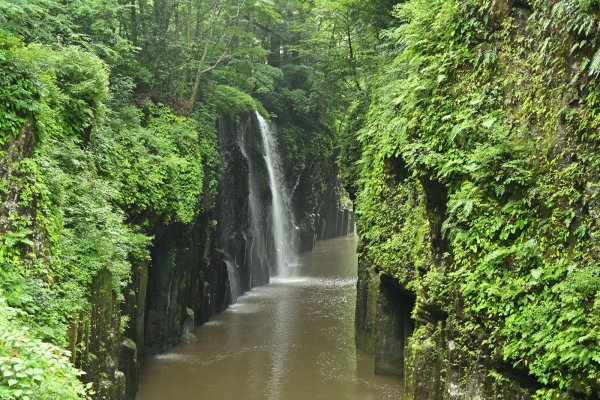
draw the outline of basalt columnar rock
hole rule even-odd
[[[497,398],[523,400],[532,398],[530,389],[536,389],[536,383],[526,372],[515,369],[490,355],[484,358],[473,358],[468,348],[460,346],[456,338],[460,329],[449,322],[446,312],[426,303],[411,290],[406,288],[398,279],[388,275],[375,273],[362,262],[359,267],[356,318],[356,347],[375,356],[375,372],[384,375],[397,375],[404,383],[404,394],[406,399],[493,399]],[[503,380],[494,379],[494,374],[506,376]]]

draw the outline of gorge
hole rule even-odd
[[[221,176],[220,206],[228,227],[242,227],[243,232],[221,231],[219,241],[227,274],[225,286],[215,295],[225,299],[226,312],[195,330],[195,311],[188,308],[183,325],[179,327],[181,341],[184,345],[148,359],[141,381],[142,390],[137,399],[154,399],[192,397],[200,390],[206,398],[219,398],[223,396],[265,398],[288,398],[308,395],[297,392],[305,383],[285,389],[276,377],[285,370],[293,376],[308,366],[302,363],[297,371],[290,370],[290,362],[298,356],[287,356],[288,348],[304,353],[308,365],[315,361],[312,357],[323,357],[320,353],[306,353],[306,347],[312,348],[321,342],[318,333],[312,327],[312,315],[323,313],[335,322],[339,313],[348,317],[353,310],[353,303],[349,299],[354,294],[355,244],[352,238],[324,243],[300,256],[297,252],[296,225],[282,163],[273,129],[259,113],[245,115],[239,122],[221,122],[220,135],[221,150],[228,173]],[[349,214],[340,209],[338,200],[330,204],[320,204],[320,210],[336,209],[330,221],[318,213],[322,225],[331,223],[337,226],[334,236],[345,237],[354,231],[353,227],[337,222]],[[248,382],[241,380],[242,371],[254,369],[256,374],[267,373],[263,381],[253,381],[255,394],[246,393]],[[345,337],[346,352],[355,348],[346,338],[353,335],[352,326],[346,323],[329,333],[334,338]],[[228,380],[232,369],[238,368],[240,383],[236,390]],[[297,330],[305,330],[305,340],[316,339],[314,343],[293,341]],[[331,301],[340,304],[341,310],[322,307]],[[329,183],[328,190],[339,191],[335,180]],[[397,381],[383,384],[393,388],[399,393]],[[186,374],[191,370],[203,378],[199,380]],[[205,390],[206,380],[216,385],[213,389]],[[308,299],[312,299],[297,316],[297,311]],[[307,323],[304,329],[288,324]],[[321,234],[314,231],[315,243]],[[325,326],[333,322],[323,317]],[[186,298],[194,293],[174,296]],[[217,327],[225,332],[212,332]],[[350,369],[346,379],[352,379]],[[304,248],[314,245],[312,240]],[[273,332],[264,332],[268,326]],[[238,354],[246,355],[240,361]],[[235,347],[230,344],[235,337]],[[340,388],[336,387],[330,396]]]
[[[457,400],[462,399],[567,400],[600,399],[600,2],[589,0],[0,0],[0,400],[111,400],[188,398]]]

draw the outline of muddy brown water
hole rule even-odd
[[[273,279],[270,285],[254,289],[239,299],[238,303],[197,330],[198,343],[177,346],[168,353],[147,359],[143,368],[137,400],[177,400],[181,399],[224,400],[316,400],[380,400],[401,398],[400,378],[375,376],[372,358],[356,350],[354,343],[354,315],[356,283],[356,241],[354,236],[318,242],[314,252],[301,255],[297,269],[297,278]]]

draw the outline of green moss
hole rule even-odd
[[[372,275],[368,283],[367,300],[367,310],[364,345],[363,350],[369,354],[374,354],[375,350],[377,318],[377,303],[379,296],[380,280],[378,275]]]

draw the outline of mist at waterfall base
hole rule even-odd
[[[402,398],[401,379],[374,375],[374,359],[357,351],[354,342],[354,316],[356,285],[356,237],[348,236],[319,242],[314,252],[305,253],[298,255],[298,277],[273,278],[271,284],[253,289],[241,297],[226,311],[195,331],[197,343],[177,346],[165,354],[147,360],[142,372],[140,389],[137,400],[238,400],[305,400],[309,399],[338,400],[382,400]]]

